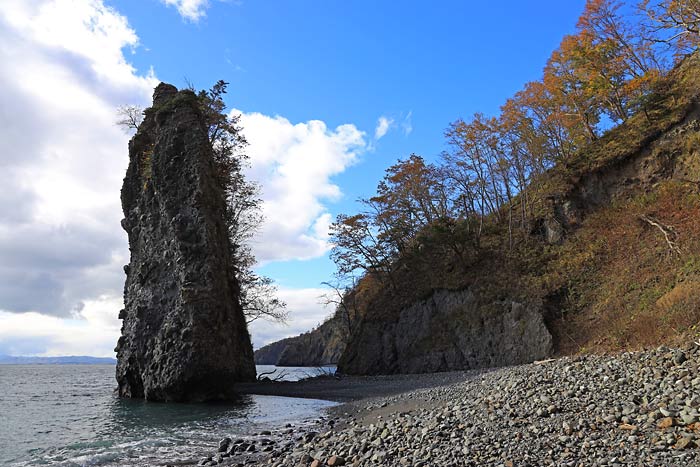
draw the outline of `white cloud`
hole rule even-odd
[[[12,313],[0,311],[0,354],[23,355],[28,354],[46,356],[75,355],[114,356],[113,350],[120,332],[120,323],[114,311],[121,306],[121,296],[103,296],[86,302],[84,307],[73,319],[63,319],[34,312],[22,313]]]
[[[324,122],[316,120],[294,124],[281,116],[271,117],[257,113],[243,113],[241,121],[246,138],[250,144],[246,149],[252,164],[247,176],[261,183],[263,191],[265,222],[253,247],[257,258],[261,263],[294,259],[308,259],[323,255],[329,248],[327,235],[331,217],[324,203],[340,199],[341,190],[331,179],[357,161],[358,156],[366,147],[364,134],[351,124],[340,125],[333,130],[328,128]]]
[[[401,125],[405,136],[407,136],[413,131],[412,118],[412,111],[409,111],[405,118],[403,120]]]
[[[0,283],[0,309],[9,312],[37,312],[65,317],[103,295],[120,296],[123,280],[121,266],[129,259],[125,236],[120,226],[121,213],[119,191],[127,162],[127,136],[115,124],[115,107],[125,103],[146,104],[157,81],[152,72],[140,76],[124,58],[123,49],[137,47],[138,38],[124,17],[98,0],[77,2],[68,0],[36,1],[8,0],[0,3],[0,61],[6,65],[0,68],[0,169]]]
[[[209,6],[209,0],[160,0],[166,5],[175,7],[180,15],[185,19],[194,22],[199,21],[202,17],[206,15],[206,10]]]
[[[378,120],[375,130],[374,140],[378,140],[385,136],[394,123],[394,120],[385,116],[381,116]]]
[[[119,222],[122,217],[119,192],[128,161],[127,150],[128,136],[114,124],[116,106],[128,103],[147,105],[157,81],[153,72],[139,74],[126,59],[122,50],[138,47],[138,37],[125,18],[99,0],[5,0],[0,3],[0,117],[0,257],[0,352],[51,355],[80,354],[111,355],[119,333],[117,314],[122,305],[123,265],[128,262],[127,240]],[[246,113],[243,120],[252,162],[251,176],[264,184],[267,220],[255,251],[262,261],[317,257],[328,251],[327,232],[331,217],[325,204],[342,196],[332,178],[354,163],[366,146],[364,134],[351,124],[329,129],[321,120],[294,124],[283,118]],[[253,329],[256,341],[301,333],[319,322],[325,313],[316,303],[317,289],[283,290],[282,295],[294,313],[290,327],[274,331],[263,323]]]
[[[253,339],[254,348],[258,348],[281,339],[298,335],[310,330],[322,322],[325,318],[331,314],[332,309],[320,304],[320,297],[327,293],[329,289],[317,288],[291,289],[282,288],[279,291],[279,298],[287,303],[290,316],[288,323],[283,324],[257,320],[251,324],[251,331]]]

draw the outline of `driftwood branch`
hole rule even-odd
[[[268,380],[275,381],[282,381],[287,375],[287,371],[283,370],[277,374],[277,369],[274,370],[260,373],[257,377],[258,381]],[[271,379],[268,375],[274,375]]]
[[[536,365],[541,365],[553,362],[556,360],[552,358],[550,358],[548,359],[547,359],[535,361],[532,363]]]
[[[304,372],[304,377],[302,380],[312,379],[320,377],[332,377],[339,380],[340,376],[335,372],[337,371],[321,366],[316,366],[312,373],[308,372]]]
[[[671,252],[676,254],[681,255],[681,251],[678,245],[677,240],[678,235],[672,227],[663,224],[655,218],[645,215],[639,217],[643,221],[655,227],[661,231],[669,248]]]

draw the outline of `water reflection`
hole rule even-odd
[[[237,401],[209,403],[179,403],[173,404],[146,402],[142,400],[124,399],[114,396],[109,405],[111,432],[118,428],[125,433],[138,433],[153,429],[174,429],[194,423],[204,424],[210,426],[225,426],[233,424],[237,420],[246,418],[255,406],[255,402],[252,396],[241,396]]]

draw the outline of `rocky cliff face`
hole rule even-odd
[[[287,343],[278,360],[277,366],[319,366],[336,364],[345,348],[346,342],[346,335],[335,320],[329,320],[313,331],[298,336]]]
[[[145,118],[129,145],[130,161],[121,194],[124,217],[122,224],[128,235],[131,258],[126,271],[122,333],[116,349],[118,358],[117,375],[120,396],[159,401],[196,401],[232,398],[232,383],[255,379],[252,347],[238,298],[239,290],[230,256],[227,229],[224,222],[225,202],[222,190],[215,181],[215,168],[207,132],[195,95],[189,91],[179,91],[173,86],[161,83],[155,90],[153,106],[145,112]]]
[[[264,346],[254,352],[254,360],[257,365],[276,365],[280,356],[289,342],[295,339],[294,337],[280,340]]]
[[[339,318],[334,317],[312,331],[294,337],[281,340],[258,349],[255,353],[255,360],[257,364],[266,364],[282,366],[320,366],[337,364],[346,345],[347,337]]]
[[[509,301],[493,303],[484,306],[470,290],[459,291],[437,290],[428,298],[402,310],[395,321],[376,320],[366,319],[350,342],[339,363],[339,372],[353,374],[420,373],[510,365],[529,362],[546,357],[552,352],[552,338],[543,321],[541,310],[537,307]]]

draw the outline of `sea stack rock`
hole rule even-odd
[[[117,346],[117,376],[120,396],[157,401],[196,401],[228,399],[233,398],[232,383],[255,379],[252,345],[239,301],[239,285],[235,277],[224,214],[226,206],[223,190],[216,181],[216,171],[206,125],[199,109],[197,96],[189,90],[179,91],[172,85],[162,83],[155,89],[152,107],[145,111],[145,117],[129,144],[129,164],[121,193],[124,217],[122,224],[128,235],[131,258],[126,271],[122,333]]]

